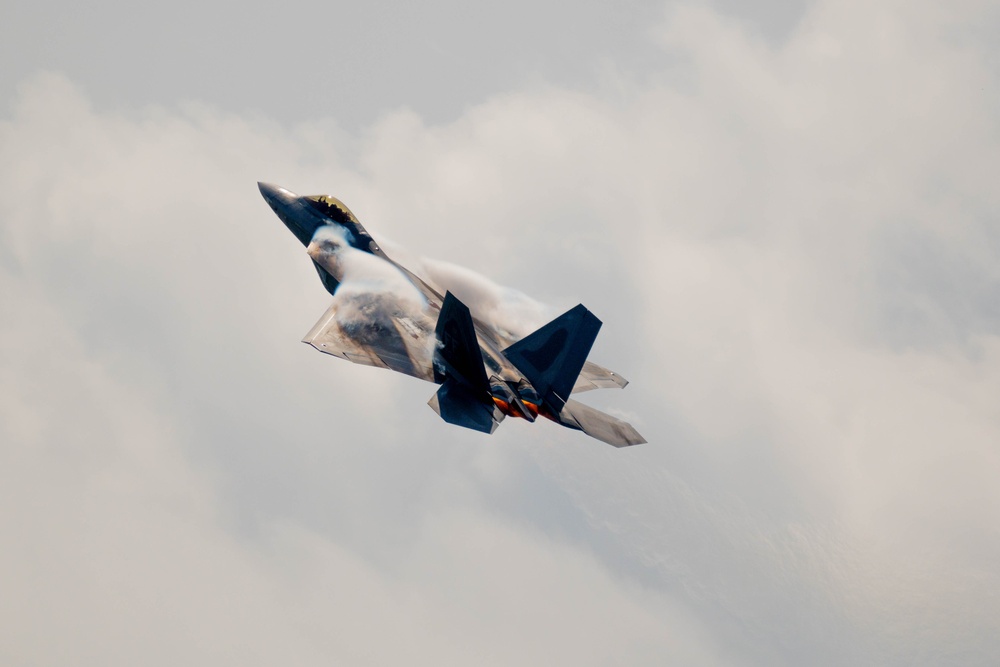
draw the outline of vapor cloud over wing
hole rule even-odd
[[[556,313],[539,301],[516,289],[499,285],[493,280],[470,268],[453,263],[419,256],[392,242],[382,242],[383,248],[395,259],[412,270],[441,294],[450,291],[469,307],[475,317],[490,326],[505,339],[512,341],[523,337],[542,326]]]

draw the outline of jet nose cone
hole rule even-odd
[[[280,188],[274,185],[264,182],[258,182],[257,185],[263,197],[270,202],[279,198]]]
[[[263,197],[270,207],[280,216],[283,210],[291,206],[298,196],[284,188],[265,182],[258,182],[258,187]]]

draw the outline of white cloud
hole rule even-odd
[[[982,6],[816,4],[784,44],[769,44],[703,6],[672,10],[660,32],[671,65],[649,83],[619,81],[616,95],[592,96],[553,87],[498,96],[448,125],[430,127],[410,111],[389,114],[351,146],[326,121],[290,129],[195,107],[122,116],[96,113],[70,84],[53,75],[29,81],[0,131],[0,285],[8,315],[0,324],[5,536],[3,626],[14,629],[5,649],[15,659],[161,660],[398,662],[416,655],[436,663],[582,662],[749,664],[987,664],[997,650],[998,514],[1000,348],[998,199],[990,171],[1000,153],[995,47],[974,38]],[[411,252],[465,265],[558,306],[583,301],[606,323],[595,357],[634,380],[628,390],[587,399],[638,413],[650,445],[618,453],[546,424],[507,424],[491,439],[447,428],[424,405],[432,386],[327,359],[295,343],[321,313],[327,298],[297,244],[257,198],[254,182],[263,178],[304,193],[329,191],[348,203],[378,240],[390,236]]]
[[[669,602],[638,590],[580,551],[492,515],[460,478],[483,467],[463,434],[448,433],[424,404],[432,386],[399,387],[400,377],[330,362],[295,343],[326,301],[304,255],[256,197],[252,172],[272,157],[296,153],[295,141],[273,130],[199,110],[175,115],[155,110],[137,119],[98,116],[63,79],[48,75],[27,85],[13,117],[3,125],[5,179],[3,291],[8,317],[3,322],[3,523],[10,527],[2,552],[4,657],[13,662],[63,663],[216,661],[237,664],[300,662],[507,664],[513,657],[541,663],[568,652],[584,663],[612,655],[685,655],[696,663],[715,664],[715,652]],[[682,630],[663,633],[658,622],[673,617]],[[480,582],[477,594],[463,591],[468,582]],[[493,545],[485,552],[465,538]]]

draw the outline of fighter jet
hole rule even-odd
[[[300,196],[278,186],[258,182],[260,193],[282,222],[305,247],[325,288],[334,298],[332,305],[302,340],[321,352],[360,364],[389,369],[441,385],[428,404],[448,423],[492,434],[507,415],[533,422],[540,416],[619,448],[647,442],[631,425],[570,398],[571,394],[598,388],[624,388],[628,382],[622,376],[586,360],[602,322],[581,304],[527,335],[520,337],[474,316],[468,307],[448,290],[444,292],[389,257],[342,201],[328,195]]]

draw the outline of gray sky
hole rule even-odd
[[[490,9],[443,3],[423,7],[175,5],[165,10],[14,6],[0,22],[0,521],[0,659],[7,664],[696,664],[703,665],[992,664],[1000,635],[1000,450],[1000,200],[993,175],[1000,157],[997,10],[989,4],[831,2],[564,7],[542,4]],[[298,342],[329,302],[302,249],[259,198],[257,179],[343,198],[373,234],[422,255],[463,264],[560,309],[582,301],[606,323],[592,357],[633,380],[625,391],[585,394],[584,401],[632,420],[651,444],[619,452],[554,425],[507,423],[490,438],[445,425],[426,405],[432,385],[324,357]]]
[[[88,96],[104,109],[151,103],[171,105],[181,100],[198,100],[240,113],[261,114],[284,122],[331,118],[357,132],[390,108],[409,107],[431,122],[453,121],[466,109],[499,93],[549,82],[563,86],[591,88],[602,68],[622,68],[641,79],[656,74],[664,55],[648,37],[649,29],[663,18],[666,4],[644,0],[569,5],[557,2],[516,2],[477,6],[457,1],[343,3],[288,2],[280,5],[182,0],[154,7],[102,1],[61,7],[21,1],[6,9],[0,32],[0,93],[10,95],[19,83],[41,68],[59,71],[87,89]],[[801,16],[805,3],[798,0],[765,0],[751,9],[741,2],[719,2],[730,11],[736,11],[755,31],[774,36],[785,35]]]

